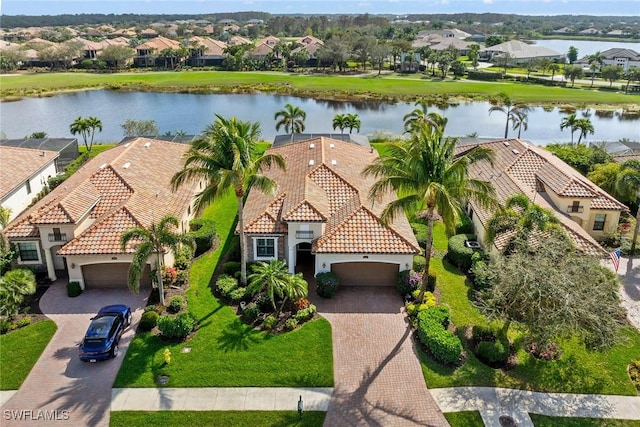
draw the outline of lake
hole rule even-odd
[[[640,42],[628,43],[616,41],[602,41],[580,40],[548,39],[543,40],[531,40],[537,45],[548,48],[565,55],[567,54],[570,46],[576,47],[578,51],[578,59],[594,54],[598,51],[602,52],[612,48],[617,48],[630,49],[640,53]]]
[[[403,116],[416,107],[410,103],[392,104],[374,101],[350,102],[329,101],[265,94],[211,94],[207,95],[141,92],[119,92],[97,90],[64,94],[43,98],[26,98],[20,101],[0,103],[0,130],[9,138],[21,138],[37,131],[44,131],[51,137],[72,137],[68,127],[78,117],[96,116],[103,122],[103,131],[96,134],[96,142],[112,142],[121,140],[124,132],[120,126],[126,119],[155,120],[161,133],[183,131],[187,134],[199,134],[213,121],[216,113],[226,117],[235,116],[243,120],[260,122],[264,139],[271,140],[276,135],[274,114],[288,102],[306,111],[305,132],[318,133],[333,132],[332,121],[335,114],[358,113],[362,125],[360,133],[370,136],[378,132],[403,133]],[[486,102],[466,102],[443,108],[433,107],[429,110],[449,118],[446,133],[451,136],[466,136],[475,132],[480,137],[500,138],[504,136],[505,115],[500,112],[489,113],[490,104]],[[560,121],[567,115],[556,108],[533,107],[528,114],[528,130],[522,133],[521,138],[540,145],[556,142],[570,142],[570,130],[560,131]],[[587,137],[587,142],[604,141],[617,141],[623,138],[640,140],[640,120],[620,119],[620,110],[603,117],[592,110],[580,110],[577,116],[588,115],[595,129],[595,134]],[[514,138],[518,133],[510,131],[509,136]]]

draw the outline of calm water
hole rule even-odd
[[[236,116],[241,119],[260,122],[264,138],[271,141],[276,134],[274,114],[289,102],[306,110],[306,132],[319,133],[332,132],[331,122],[336,114],[358,113],[362,124],[360,134],[372,135],[377,132],[402,133],[403,116],[414,108],[413,104],[404,103],[392,104],[377,102],[336,102],[266,94],[244,95],[206,95],[138,92],[122,93],[107,91],[88,91],[45,98],[27,98],[18,102],[0,103],[0,130],[9,138],[20,138],[37,131],[44,131],[51,137],[71,137],[69,126],[76,117],[95,116],[103,122],[104,130],[96,135],[96,142],[118,142],[123,136],[121,125],[126,119],[155,120],[162,134],[181,130],[188,134],[200,134],[213,120],[216,113],[226,117]],[[501,138],[504,134],[505,115],[499,112],[488,113],[490,106],[487,102],[469,102],[443,109],[435,107],[429,109],[448,118],[447,135],[464,136],[474,133],[481,137]],[[528,113],[528,130],[523,132],[521,138],[540,145],[571,140],[569,130],[561,132],[559,126],[565,114],[554,108],[548,111],[538,106]],[[595,128],[595,134],[588,136],[587,141],[617,141],[623,138],[640,140],[640,120],[621,120],[618,111],[610,117],[601,117],[589,110],[579,111],[578,115],[588,114]],[[517,133],[510,131],[509,136],[516,137]]]
[[[640,53],[640,43],[628,43],[613,41],[598,41],[576,40],[549,39],[547,40],[532,40],[537,45],[551,49],[562,54],[567,54],[570,46],[575,46],[578,50],[578,59],[594,54],[598,51],[602,52],[612,48],[617,48],[630,49]]]

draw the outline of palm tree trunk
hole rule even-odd
[[[507,118],[505,126],[505,130],[504,137],[506,139],[508,134],[509,118],[509,113],[507,113]]]
[[[427,224],[427,230],[425,248],[425,270],[423,274],[421,286],[420,293],[418,297],[418,301],[422,301],[424,299],[424,295],[429,284],[429,274],[430,262],[433,240],[433,230],[434,218],[433,220],[434,209],[430,207],[428,211]]]
[[[244,230],[243,207],[243,195],[238,195],[238,192],[236,192],[238,203],[238,223],[240,231],[240,237],[241,259],[241,275],[240,279],[242,286],[246,286],[247,280],[247,252],[245,234]]]
[[[165,304],[164,293],[162,276],[161,263],[161,250],[157,250],[157,262],[156,271],[158,282],[159,301],[162,306],[166,305]]]

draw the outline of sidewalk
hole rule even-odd
[[[499,418],[506,415],[514,419],[521,427],[534,426],[528,414],[533,413],[550,416],[563,417],[609,418],[611,419],[640,420],[640,396],[591,395],[583,394],[548,393],[499,388],[483,387],[456,387],[453,388],[430,389],[431,394],[443,412],[479,411],[486,426],[500,426]]]

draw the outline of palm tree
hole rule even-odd
[[[70,131],[73,135],[80,134],[87,149],[87,151],[91,151],[93,143],[96,130],[102,131],[103,127],[102,122],[98,118],[90,116],[86,118],[78,117],[74,121],[70,126]],[[91,138],[89,143],[88,140],[89,136]]]
[[[551,63],[549,66],[549,70],[550,70],[552,74],[551,79],[553,81],[555,75],[560,69],[560,65],[556,63]]]
[[[344,133],[344,129],[349,126],[348,125],[347,120],[347,116],[344,114],[339,114],[335,115],[332,123],[333,129],[339,128],[341,131],[341,133]]]
[[[576,144],[580,145],[581,140],[584,136],[586,138],[587,134],[594,134],[595,130],[591,121],[587,118],[582,118],[577,120],[575,125],[576,129],[580,131],[579,138]]]
[[[504,252],[508,254],[514,250],[517,242],[527,242],[531,234],[535,231],[546,231],[552,228],[558,228],[559,220],[552,212],[533,203],[523,194],[517,194],[508,198],[505,203],[505,207],[496,211],[488,221],[485,238],[485,242],[487,246],[493,245],[498,236],[507,232],[510,237],[508,243],[505,245]]]
[[[528,111],[528,107],[521,105],[514,105],[511,100],[509,96],[503,93],[501,93],[497,96],[501,97],[502,105],[492,106],[489,110],[489,114],[495,111],[503,112],[506,116],[506,119],[504,137],[505,139],[508,136],[509,122],[515,120],[516,115],[520,113],[525,113]]]
[[[604,57],[600,51],[598,51],[588,57],[588,61],[591,74],[591,87],[593,87],[596,71],[599,71],[604,63]]]
[[[411,132],[412,129],[420,127],[421,123],[425,121],[427,117],[428,111],[429,106],[426,100],[422,99],[416,101],[414,105],[417,107],[403,117],[404,126],[405,132]]]
[[[11,317],[15,315],[20,307],[24,300],[25,296],[34,294],[36,290],[36,281],[34,273],[30,270],[26,269],[14,269],[5,273],[0,280],[0,314]]]
[[[285,170],[285,160],[278,154],[266,154],[257,158],[256,149],[256,140],[260,134],[259,123],[244,122],[235,118],[226,119],[217,114],[215,122],[207,127],[201,140],[195,141],[190,149],[185,155],[185,167],[173,176],[172,185],[175,190],[186,182],[197,182],[204,179],[207,183],[206,188],[196,195],[195,205],[197,210],[200,210],[215,200],[227,194],[229,190],[234,190],[238,204],[238,224],[240,236],[241,256],[241,281],[244,286],[247,280],[246,269],[247,249],[244,228],[243,201],[246,194],[254,187],[265,193],[274,194],[278,185],[262,173],[262,167],[275,166]]]
[[[249,282],[248,291],[254,295],[263,292],[265,292],[270,301],[277,316],[282,310],[288,300],[296,300],[307,296],[308,292],[308,285],[300,273],[294,275],[289,273],[285,260],[271,260],[269,263],[265,262],[259,262],[252,267],[252,273],[249,277]],[[280,307],[276,307],[276,300],[282,299]]]
[[[515,113],[512,118],[513,124],[513,130],[518,130],[518,139],[520,139],[522,130],[526,131],[528,128],[528,118],[526,112],[520,110]]]
[[[579,119],[577,117],[575,113],[574,113],[562,119],[560,126],[560,129],[563,130],[566,128],[570,128],[571,132],[571,144],[573,147],[573,135],[574,133],[577,129],[577,123]]]
[[[349,127],[349,133],[351,134],[353,129],[355,128],[358,132],[360,131],[361,123],[360,118],[359,120],[358,114],[354,113],[351,113],[346,115],[346,127]]]
[[[137,294],[139,291],[139,284],[142,273],[151,255],[156,253],[156,270],[160,303],[165,305],[162,275],[163,255],[169,250],[176,253],[181,244],[193,245],[192,239],[185,234],[179,234],[175,232],[180,223],[176,217],[168,215],[162,218],[158,224],[152,222],[148,228],[141,226],[134,227],[124,232],[121,237],[120,241],[122,249],[126,250],[128,244],[132,243],[136,245],[128,276],[128,284],[131,290]]]
[[[291,141],[293,141],[293,133],[302,133],[305,128],[304,121],[306,118],[306,112],[300,108],[287,103],[283,109],[275,113],[274,120],[276,120],[276,131],[278,131],[282,125],[286,132],[291,132]]]
[[[369,200],[374,201],[387,192],[392,190],[398,194],[398,198],[387,205],[382,212],[381,219],[385,222],[392,222],[395,216],[409,211],[424,210],[420,213],[427,221],[427,234],[425,252],[426,264],[422,282],[420,300],[428,284],[428,276],[433,239],[432,232],[437,213],[444,223],[448,234],[453,234],[456,225],[462,213],[462,204],[466,201],[471,200],[488,207],[496,204],[492,183],[471,178],[468,174],[468,166],[472,163],[484,159],[492,161],[492,152],[484,147],[477,147],[458,157],[453,152],[458,139],[443,136],[443,129],[426,123],[419,128],[415,128],[409,139],[389,144],[387,154],[377,159],[362,172],[366,176],[373,176],[378,179],[369,192]]]

